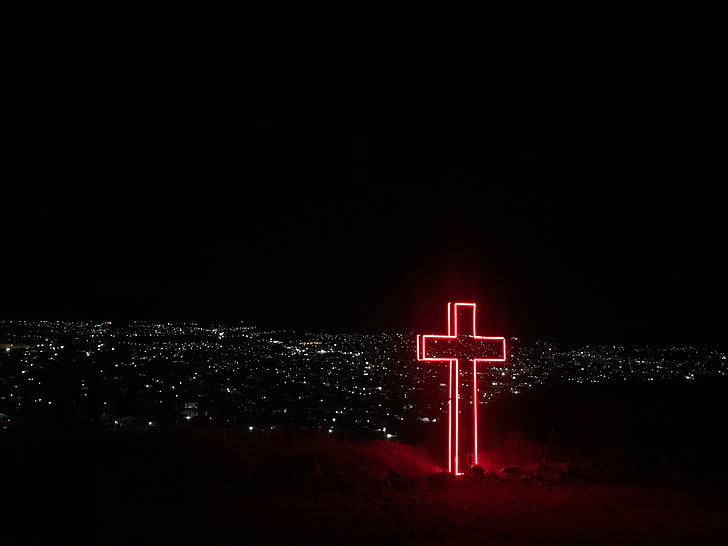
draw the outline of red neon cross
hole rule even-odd
[[[476,303],[448,303],[448,335],[417,335],[417,361],[449,362],[448,403],[448,471],[460,475],[458,462],[459,440],[459,385],[460,381],[459,362],[464,359],[472,361],[473,367],[473,442],[474,464],[478,464],[478,431],[477,364],[483,362],[505,362],[506,357],[505,337],[476,336]],[[460,314],[464,311],[472,313],[472,325],[468,320],[460,321]],[[453,455],[453,442],[455,446]]]

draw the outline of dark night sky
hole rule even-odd
[[[725,347],[724,220],[720,159],[699,106],[676,106],[671,97],[601,95],[578,101],[571,96],[533,101],[527,94],[483,100],[437,97],[358,101],[342,105],[285,101],[276,95],[237,114],[218,106],[191,108],[187,97],[131,97],[117,90],[109,100],[96,97],[80,104],[52,104],[39,112],[13,148],[20,165],[15,186],[3,200],[2,318],[240,321],[306,330],[439,332],[444,326],[446,301],[462,299],[479,301],[481,332],[551,340],[564,345],[586,343],[699,344]]]

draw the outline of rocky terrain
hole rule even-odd
[[[5,458],[4,519],[5,544],[44,542],[68,537],[78,543],[111,544],[422,544],[589,544],[721,544],[728,529],[728,490],[719,482],[640,475],[572,454],[563,452],[543,459],[544,446],[522,442],[486,452],[483,465],[458,478],[443,472],[423,449],[384,440],[358,444],[327,435],[299,432],[258,435],[209,426],[184,428],[140,435],[76,432],[62,436],[52,434],[3,437]]]

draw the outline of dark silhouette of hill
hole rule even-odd
[[[501,399],[482,412],[482,433],[485,446],[496,447],[515,440],[527,440],[544,446],[544,456],[589,459],[612,469],[602,476],[613,481],[669,483],[700,483],[728,486],[728,472],[726,466],[714,459],[714,455],[724,450],[724,429],[728,411],[725,395],[728,389],[728,379],[711,377],[693,381],[575,384],[538,388],[520,395]]]
[[[421,436],[421,446],[381,440],[358,443],[326,434],[297,431],[252,433],[246,429],[190,424],[143,433],[104,430],[90,425],[49,424],[3,431],[0,442],[3,463],[3,544],[56,542],[67,539],[76,544],[345,544],[719,544],[728,529],[728,491],[722,457],[723,382],[699,381],[663,384],[573,385],[540,389],[499,401],[483,410],[484,466],[457,478],[441,472],[436,455],[425,449],[437,429],[412,431]]]

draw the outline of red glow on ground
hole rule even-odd
[[[459,394],[460,360],[467,359],[472,361],[473,367],[473,441],[474,464],[478,464],[478,408],[477,369],[478,363],[489,362],[505,362],[506,358],[505,338],[497,336],[478,336],[476,326],[476,303],[448,303],[447,317],[448,335],[417,335],[417,360],[431,362],[447,362],[449,366],[448,397],[448,471],[458,475],[462,474],[459,470]],[[461,328],[458,312],[467,307],[472,313],[472,328],[471,333],[460,334],[469,324]]]

